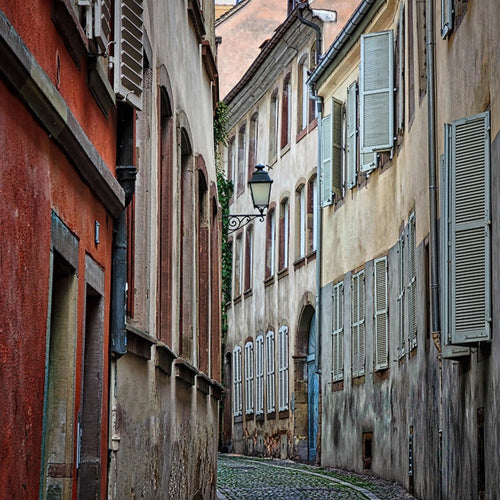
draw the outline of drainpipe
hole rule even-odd
[[[435,120],[436,107],[435,60],[435,42],[434,38],[435,26],[434,0],[426,0],[426,14],[427,18],[426,27],[426,62],[428,70],[427,81],[428,107],[428,153],[429,175],[429,207],[430,227],[429,232],[430,244],[431,304],[431,317],[432,337],[438,352],[439,376],[439,389],[438,468],[439,498],[442,498],[442,452],[443,444],[442,440],[443,424],[443,381],[441,347],[440,303],[439,298],[440,291],[439,276],[438,230],[437,207],[436,164],[436,143]]]
[[[116,359],[127,352],[126,318],[127,270],[127,238],[126,207],[114,222],[114,234],[112,268],[111,322],[111,350]],[[137,170],[135,166],[117,166],[116,169],[117,180],[125,191],[125,207],[129,204],[134,193]]]
[[[317,341],[316,350],[316,372],[321,376],[321,274],[321,266],[322,256],[321,252],[322,240],[321,181],[320,169],[321,163],[321,142],[322,128],[321,124],[322,108],[323,101],[321,97],[317,95],[314,85],[309,84],[309,95],[311,99],[315,101],[317,113],[318,127],[317,174],[317,187],[316,206],[312,208],[316,211],[317,228],[316,241],[316,292],[315,317]],[[316,58],[315,65],[318,66],[322,57],[322,30],[320,26],[304,18],[302,14],[303,9],[309,8],[308,3],[299,3],[297,6],[297,13],[299,21],[315,30],[316,32]]]

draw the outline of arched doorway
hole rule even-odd
[[[315,313],[313,313],[310,323],[308,340],[307,361],[307,372],[308,410],[308,460],[312,462],[316,460],[317,450],[317,443],[319,424],[319,375],[317,370],[316,349],[317,342]]]

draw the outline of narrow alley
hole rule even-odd
[[[357,499],[388,500],[415,499],[399,485],[370,476],[351,473],[337,469],[325,468],[296,463],[290,460],[247,458],[240,455],[219,455],[218,466],[217,500],[261,500],[265,499],[280,500],[352,500]]]

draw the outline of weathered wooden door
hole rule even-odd
[[[318,432],[319,408],[319,378],[316,365],[316,327],[315,314],[312,315],[309,331],[308,351],[307,356],[308,378],[308,432],[309,454],[309,461],[315,461],[316,457],[316,448]]]

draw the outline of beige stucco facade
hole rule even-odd
[[[498,217],[496,159],[498,155],[498,65],[493,63],[499,42],[493,27],[498,17],[494,2],[452,2],[455,12],[452,31],[445,37],[441,36],[441,2],[388,1],[384,2],[360,2],[354,17],[358,28],[348,24],[327,53],[323,66],[310,79],[325,105],[320,120],[333,116],[332,97],[340,102],[342,123],[341,186],[332,203],[322,207],[321,286],[321,353],[322,421],[321,464],[360,471],[367,469],[384,478],[400,482],[419,498],[495,498],[498,493],[498,411],[499,347],[495,317],[498,288],[495,227]],[[362,76],[361,36],[390,31],[394,92],[391,111],[394,124],[393,147],[379,149],[377,166],[364,174],[360,166],[360,132],[369,107],[362,116],[363,80],[372,82],[369,68]],[[485,197],[484,230],[463,256],[462,267],[455,267],[460,249],[454,216],[465,199],[453,197],[456,174],[447,183],[441,175],[446,165],[455,170],[462,146],[458,133],[445,140],[444,124],[452,124],[453,131],[471,122],[484,126],[484,133],[470,139],[467,162],[487,172],[478,184]],[[347,186],[349,117],[348,87],[356,81],[356,181],[354,187]],[[458,342],[454,319],[480,296],[478,337]],[[428,85],[430,58],[426,57],[426,30],[434,16],[435,87]],[[492,248],[468,276],[472,287],[463,292],[461,278],[485,249]],[[429,134],[429,93],[434,97],[435,135]],[[435,162],[435,178],[430,176],[429,163]],[[431,218],[433,197],[437,210],[436,219]],[[472,188],[467,194],[471,206],[475,201]],[[439,308],[433,291],[438,288],[441,304]],[[455,306],[464,292],[470,299]],[[451,214],[443,218],[443,202]],[[493,322],[486,312],[492,303]],[[378,110],[381,124],[386,110]],[[363,337],[363,347],[359,347],[359,331]],[[434,275],[433,265],[438,264],[439,272]],[[445,258],[442,249],[451,249]],[[484,165],[480,151],[484,145]],[[485,281],[485,293],[479,292]]]

